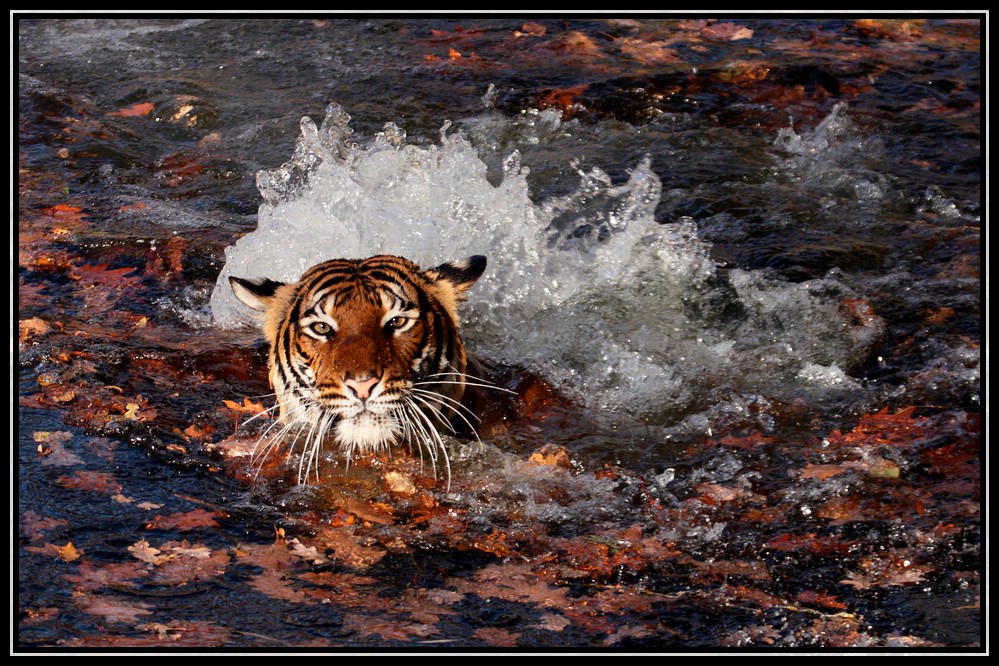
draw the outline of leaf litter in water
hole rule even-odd
[[[640,487],[639,474],[620,469],[588,471],[575,463],[572,448],[527,448],[516,474],[483,473],[445,493],[412,459],[352,465],[353,486],[341,466],[331,465],[335,483],[289,492],[283,454],[270,457],[258,468],[248,462],[258,438],[236,434],[235,424],[265,409],[246,385],[267,383],[246,351],[208,369],[206,360],[228,355],[159,312],[152,318],[147,304],[182,287],[203,248],[195,235],[128,248],[73,245],[101,214],[58,199],[65,182],[80,183],[75,143],[113,140],[104,113],[77,107],[78,119],[60,121],[68,180],[46,174],[21,178],[27,197],[48,200],[19,217],[19,264],[26,276],[19,286],[19,346],[38,385],[21,395],[21,405],[66,416],[66,423],[104,434],[126,427],[189,460],[204,453],[224,473],[253,489],[297,536],[272,544],[217,548],[180,539],[187,532],[232,537],[228,504],[190,511],[173,504],[151,519],[139,507],[163,508],[162,502],[135,501],[132,523],[158,532],[117,542],[118,563],[68,550],[67,522],[26,513],[21,528],[31,539],[29,554],[73,569],[64,576],[79,609],[130,629],[125,633],[95,633],[62,644],[119,647],[224,645],[239,633],[207,622],[149,621],[154,602],[111,597],[114,590],[152,585],[184,587],[240,569],[258,593],[292,604],[346,609],[343,633],[414,644],[456,640],[446,624],[472,599],[478,612],[501,600],[506,611],[479,614],[461,644],[515,646],[533,630],[590,638],[593,645],[684,644],[693,636],[681,623],[693,618],[707,626],[741,608],[743,625],[705,631],[722,645],[789,645],[800,639],[831,646],[922,645],[920,637],[872,632],[856,610],[883,589],[935,584],[944,570],[975,587],[972,561],[980,510],[980,450],[977,429],[958,434],[929,407],[883,407],[825,435],[823,443],[783,440],[774,430],[719,432],[694,452],[699,464],[735,459],[759,477],[715,473],[690,482],[681,470],[663,491]],[[470,28],[439,31],[428,39],[429,71],[489,72],[558,60],[577,74],[520,95],[576,115],[598,97],[589,74],[629,75],[636,66],[680,65],[722,43],[759,42],[763,33],[733,22],[680,21],[667,28],[620,22],[613,35],[527,24],[489,45],[489,31]],[[642,108],[669,109],[669,100],[720,85],[742,108],[767,103],[781,119],[822,111],[828,96],[862,98],[909,59],[928,61],[940,46],[977,51],[970,37],[948,37],[917,21],[857,20],[838,30],[817,25],[809,39],[774,41],[770,46],[790,59],[802,54],[836,64],[860,59],[879,64],[875,69],[817,68],[834,91],[796,81],[764,56],[734,59],[670,88],[614,91],[640,99]],[[89,494],[108,504],[121,495],[123,482],[108,467],[80,470],[52,479],[62,490]],[[203,153],[178,151],[151,166],[167,191],[212,171]],[[41,466],[84,466],[87,452],[57,428],[36,431]],[[566,510],[581,498],[582,482],[607,483],[614,512],[598,520]],[[841,575],[798,590],[775,572],[785,556],[804,571],[834,561]],[[822,613],[797,624],[769,624],[764,608],[797,606]],[[426,576],[396,579],[381,570],[399,560],[427,562]],[[106,116],[149,123],[150,103],[113,110]],[[908,110],[940,117],[968,112],[945,100]],[[943,327],[961,311],[942,307],[924,312],[925,324]],[[948,268],[952,277],[976,278],[969,257]],[[185,125],[194,107],[180,102],[168,119]],[[509,479],[548,469],[520,488],[511,488]],[[46,606],[30,612],[35,622],[55,615]],[[860,320],[868,303],[843,303]],[[908,528],[891,532],[878,528],[893,521]],[[551,434],[540,417],[528,425]],[[845,43],[842,31],[861,40]]]

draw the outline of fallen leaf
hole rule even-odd
[[[537,99],[536,103],[539,109],[554,108],[559,109],[562,113],[563,118],[567,119],[573,116],[577,110],[577,101],[587,89],[588,85],[584,83],[569,88],[555,89],[550,89]]]
[[[141,102],[126,108],[111,112],[107,115],[121,117],[137,117],[147,115],[155,109],[154,104],[150,102]]]
[[[539,576],[531,564],[507,563],[488,565],[478,570],[469,578],[456,578],[451,580],[449,586],[460,592],[477,595],[485,600],[492,597],[509,601],[536,604],[542,607],[554,609],[563,609],[571,605],[567,589],[554,586]]]
[[[520,634],[515,632],[499,628],[491,627],[484,627],[476,630],[473,634],[473,637],[491,646],[500,647],[516,647],[518,639]]]
[[[878,39],[884,39],[904,41],[911,41],[920,33],[913,22],[902,20],[867,19],[857,19],[852,24],[853,28],[863,37]]]
[[[55,607],[46,607],[42,608],[26,608],[21,610],[20,625],[30,626],[52,621],[60,616],[61,610]]]
[[[513,32],[514,36],[519,37],[540,37],[545,35],[547,30],[543,24],[535,22],[527,22],[522,25],[520,29]]]
[[[216,517],[226,517],[225,512],[214,512],[199,508],[186,512],[182,512],[164,516],[158,515],[144,526],[147,530],[160,529],[187,531],[200,528],[211,527],[219,527]]]
[[[551,445],[547,445],[539,451],[532,454],[529,458],[529,462],[540,465],[555,466],[571,470],[572,464],[567,450],[563,447]]]
[[[680,63],[684,61],[673,47],[673,42],[651,41],[629,37],[625,37],[618,40],[616,44],[624,55],[634,59],[643,65],[656,65]]]
[[[151,546],[144,538],[128,547],[128,551],[137,559],[141,561],[156,564],[161,563],[165,558],[160,555],[161,551]]]
[[[701,29],[700,34],[707,39],[718,41],[732,41],[751,38],[753,35],[753,31],[746,27],[731,23],[722,22],[710,24]]]
[[[83,559],[74,573],[65,575],[65,579],[74,585],[74,594],[80,594],[85,592],[102,590],[111,586],[121,586],[127,582],[148,577],[147,565],[136,561],[109,563],[102,566],[98,566]]]
[[[214,550],[202,544],[193,544],[183,541],[162,543],[159,550],[163,555],[152,574],[154,582],[159,585],[182,586],[215,579],[224,575],[232,560],[231,554],[226,550]]]
[[[166,647],[171,649],[181,647],[204,648],[208,646],[223,646],[231,644],[233,639],[232,630],[227,627],[222,627],[210,622],[200,622],[173,620],[166,624],[150,623],[137,625],[136,629],[149,632],[149,641],[144,643],[144,647]],[[125,648],[130,647],[126,642],[122,642],[120,647]],[[129,636],[134,641],[136,637]]]
[[[51,330],[51,326],[45,321],[36,317],[19,321],[19,344],[23,344],[30,337],[43,335]]]
[[[67,520],[44,517],[33,510],[28,509],[20,517],[20,522],[22,531],[27,534],[30,541],[38,541],[46,532],[64,527],[69,524]]]
[[[59,546],[49,543],[41,547],[27,546],[26,550],[37,553],[46,553],[58,558],[65,562],[71,562],[80,558],[83,554],[71,542],[67,542],[64,546]]]
[[[248,397],[244,397],[242,404],[226,399],[223,400],[223,404],[231,410],[241,414],[255,415],[263,413],[268,410],[259,402],[253,403]]]
[[[77,470],[72,475],[59,477],[60,484],[65,488],[93,491],[111,495],[120,493],[121,489],[120,485],[110,473],[81,470]]]
[[[44,454],[43,465],[66,466],[73,466],[83,464],[83,460],[64,445],[72,439],[72,433],[64,431],[51,432],[43,431],[37,431],[33,433],[34,440],[39,444],[39,452]]]
[[[133,625],[140,617],[154,614],[151,605],[142,603],[129,603],[113,597],[102,595],[87,597],[78,602],[81,610],[85,613],[104,617],[108,622],[119,622]]]
[[[821,537],[813,532],[802,534],[785,534],[764,544],[765,549],[787,552],[805,552],[819,555],[832,553],[844,555],[851,552],[857,542],[845,541],[832,537]]]
[[[858,570],[850,573],[848,577],[840,582],[854,587],[859,590],[863,590],[875,587],[886,587],[910,585],[923,582],[926,574],[933,571],[934,567],[927,564],[918,564],[910,560],[903,554],[890,554],[883,556],[877,556],[866,558],[858,562]]]
[[[847,604],[841,601],[835,596],[824,592],[812,590],[802,590],[795,597],[798,602],[812,606],[818,606],[838,610],[843,610],[847,608]]]

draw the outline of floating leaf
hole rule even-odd
[[[153,103],[149,102],[143,102],[109,113],[108,115],[120,117],[139,117],[150,114],[155,108]]]
[[[128,547],[128,551],[138,560],[154,564],[158,564],[164,560],[160,550],[153,547],[143,538],[140,541]]]
[[[168,516],[157,516],[145,525],[146,529],[176,529],[182,531],[187,531],[200,528],[211,527],[218,527],[217,517],[225,517],[226,513],[218,511],[213,512],[197,508],[191,511],[172,514]]]
[[[43,335],[51,330],[51,326],[45,321],[36,317],[24,320],[20,320],[18,324],[19,330],[19,344],[23,344],[30,337]]]
[[[262,403],[258,402],[252,402],[248,397],[244,397],[242,404],[227,399],[223,399],[223,404],[230,409],[240,414],[255,415],[264,413],[266,410]]]
[[[138,602],[127,602],[111,596],[100,595],[87,597],[79,602],[80,610],[87,614],[100,615],[110,622],[117,622],[129,624],[134,624],[141,617],[152,615],[152,605]]]
[[[731,23],[721,22],[707,25],[701,31],[701,35],[707,39],[718,41],[733,41],[752,38],[753,34],[752,30],[746,27]]]
[[[72,475],[59,477],[60,484],[65,488],[92,491],[112,495],[121,492],[121,486],[110,473],[84,470],[77,470]]]
[[[83,554],[71,542],[67,542],[64,546],[59,546],[54,544],[48,543],[41,547],[29,546],[25,549],[31,552],[42,553],[46,553],[58,558],[65,562],[71,562],[80,558]]]

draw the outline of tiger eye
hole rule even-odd
[[[399,329],[403,327],[409,320],[408,318],[400,315],[401,316],[396,316],[389,320],[386,324],[386,329],[391,330]]]
[[[328,324],[320,321],[321,322],[316,322],[310,325],[310,328],[312,332],[320,336],[329,336],[333,331],[332,327]]]

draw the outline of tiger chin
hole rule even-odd
[[[469,381],[466,374],[469,361],[459,330],[458,304],[486,269],[486,258],[478,255],[425,270],[409,260],[396,256],[380,255],[361,260],[336,259],[309,268],[296,283],[228,278],[238,300],[259,312],[264,335],[270,346],[268,360],[269,378],[277,398],[278,418],[260,440],[268,440],[264,455],[287,438],[304,442],[298,470],[299,483],[318,473],[319,453],[325,441],[337,443],[347,457],[385,452],[402,443],[428,455],[436,476],[438,458],[442,459],[451,478],[442,432],[455,432],[456,422],[471,426],[469,413],[461,401]]]

